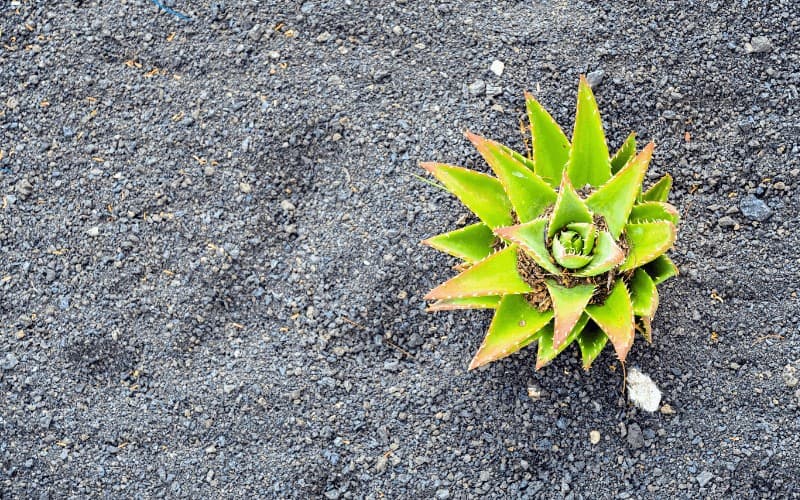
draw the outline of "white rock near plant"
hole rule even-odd
[[[500,76],[501,76],[504,70],[505,66],[503,62],[498,60],[494,60],[491,65],[490,67],[490,71],[494,73],[495,75]]]
[[[651,412],[658,410],[661,399],[661,392],[649,376],[641,372],[638,368],[632,367],[627,371],[627,382],[628,394],[631,402],[639,408],[646,411]]]

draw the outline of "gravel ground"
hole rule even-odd
[[[25,0],[0,3],[0,490],[3,498],[163,497],[370,498],[785,498],[800,492],[798,256],[800,199],[800,13],[796,0],[688,2],[449,1],[164,2],[193,19],[182,21],[145,0],[36,2]],[[650,415],[634,409],[621,393],[622,375],[609,349],[586,374],[572,349],[540,373],[525,352],[473,373],[465,370],[491,317],[487,312],[425,313],[422,295],[449,275],[450,260],[417,242],[452,227],[467,213],[455,200],[413,177],[420,159],[482,165],[461,132],[467,128],[522,149],[523,89],[531,90],[570,128],[579,73],[590,73],[614,148],[632,129],[658,145],[650,179],[668,171],[676,178],[673,200],[684,218],[674,255],[683,275],[665,284],[652,347],[638,342],[628,359],[657,382],[669,407]],[[495,59],[506,64],[500,77],[488,70]]]

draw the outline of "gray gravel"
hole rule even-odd
[[[762,200],[753,195],[747,195],[740,203],[739,208],[745,217],[751,220],[762,222],[768,219],[772,216],[772,211],[766,203]]]
[[[427,2],[275,1],[164,2],[192,17],[189,23],[159,11],[150,1],[88,2],[6,2],[0,5],[0,484],[3,498],[474,498],[784,498],[800,490],[800,438],[796,389],[784,383],[784,367],[796,361],[798,349],[800,115],[797,2]],[[415,177],[419,160],[438,160],[485,168],[461,134],[467,128],[522,149],[523,90],[534,91],[565,127],[570,128],[578,74],[603,71],[597,94],[613,147],[631,131],[658,144],[649,181],[668,171],[675,177],[674,202],[684,217],[674,256],[683,276],[663,285],[652,346],[639,341],[628,358],[656,381],[671,411],[641,413],[621,397],[622,373],[608,352],[585,374],[573,349],[539,373],[526,352],[470,374],[465,369],[491,317],[486,311],[425,314],[422,295],[451,274],[451,260],[417,244],[420,240],[469,221],[458,202]],[[745,199],[766,203],[773,216],[754,221]],[[495,59],[506,64],[500,76],[488,70]]]

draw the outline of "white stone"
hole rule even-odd
[[[530,385],[527,389],[528,396],[534,401],[538,401],[542,396],[542,389],[536,385]]]
[[[600,432],[596,430],[592,430],[590,433],[590,441],[592,445],[595,445],[600,442],[601,436]]]
[[[490,67],[490,71],[491,71],[498,76],[501,76],[504,70],[505,66],[503,62],[498,60],[494,60],[491,65]]]
[[[633,366],[627,373],[627,378],[628,394],[631,402],[641,409],[649,412],[653,412],[659,409],[659,405],[661,398],[661,392],[651,378]]]

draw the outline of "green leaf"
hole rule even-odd
[[[669,278],[679,274],[677,267],[667,255],[661,255],[644,266],[645,271],[646,271],[656,285],[660,284]]]
[[[637,196],[640,191],[642,181],[652,155],[654,144],[651,142],[631,161],[610,180],[587,198],[586,205],[596,214],[602,215],[605,219],[611,234],[615,239],[619,237],[627,221]]]
[[[587,184],[594,186],[601,186],[611,177],[611,165],[600,114],[595,98],[589,85],[582,74],[579,85],[576,116],[572,139],[572,145],[567,163],[567,170],[572,183],[580,188]]]
[[[550,184],[554,188],[558,186],[562,175],[562,171],[569,157],[570,145],[566,135],[552,117],[538,102],[531,94],[525,93],[528,114],[531,125],[534,168],[536,174]]]
[[[634,314],[638,316],[653,318],[657,309],[659,301],[659,296],[655,284],[649,275],[643,269],[639,268],[635,270],[630,282],[630,292]]]
[[[677,226],[679,222],[679,214],[676,208],[670,204],[663,202],[648,201],[641,203],[635,204],[632,209],[628,221],[629,223],[658,221],[663,220],[669,221]]]
[[[532,160],[511,148],[502,144],[496,143],[500,147],[504,150],[516,160],[520,163],[526,166],[530,171],[535,172],[535,166]]]
[[[556,199],[556,192],[527,166],[509,153],[509,149],[497,143],[471,133],[467,131],[466,135],[487,162],[499,179],[511,203],[521,222],[527,222],[541,215],[546,208],[554,203]]]
[[[562,352],[577,338],[588,322],[588,316],[583,314],[573,328],[561,345],[556,347],[553,342],[554,338],[554,328],[552,323],[548,324],[538,338],[539,342],[537,355],[536,370],[539,370],[551,362],[556,356]]]
[[[612,343],[620,360],[624,361],[632,345],[635,331],[634,326],[634,314],[630,297],[623,281],[619,279],[602,305],[591,305],[586,308],[586,312],[590,317],[606,334]]]
[[[509,355],[520,349],[523,343],[549,323],[553,316],[553,311],[541,312],[530,304],[523,295],[506,295],[502,299],[489,328],[488,333],[470,365],[470,370]]]
[[[561,285],[552,280],[546,280],[546,284],[548,291],[553,303],[554,318],[554,336],[553,341],[556,348],[561,346],[574,326],[580,318],[583,312],[596,289],[595,285],[584,284],[578,285],[568,288]]]
[[[426,300],[448,299],[524,293],[530,292],[531,288],[522,280],[517,271],[517,245],[512,245],[491,255],[485,259],[478,262],[460,274],[437,287],[425,296]]]
[[[561,241],[561,238],[555,238],[552,243],[552,254],[556,262],[566,269],[578,269],[585,266],[592,261],[592,256],[572,253],[568,253]]]
[[[672,178],[669,174],[665,174],[664,176],[645,192],[642,197],[644,201],[651,201],[666,202],[672,186]]]
[[[473,297],[437,300],[426,309],[429,311],[444,311],[466,309],[494,309],[498,307],[500,300],[500,296],[484,296],[482,297]]]
[[[537,264],[550,273],[557,275],[561,274],[561,270],[553,261],[546,244],[546,234],[545,232],[548,222],[547,218],[540,218],[523,224],[496,229],[495,234],[503,238],[519,245],[527,255],[531,256]]]
[[[627,258],[619,267],[620,272],[642,266],[652,261],[670,249],[675,242],[677,231],[675,225],[666,221],[643,223],[633,223],[626,226],[625,232],[626,240],[629,246]]]
[[[493,247],[496,237],[488,226],[483,223],[476,223],[457,230],[435,236],[425,240],[422,243],[431,247],[468,262],[475,262],[484,258],[493,252]]]
[[[561,186],[551,219],[548,228],[548,237],[551,238],[561,229],[567,225],[573,223],[593,223],[592,215],[584,202],[576,192],[565,172],[562,178]]]
[[[636,133],[632,131],[611,159],[611,170],[612,174],[616,174],[621,169],[636,155]]]
[[[474,213],[491,228],[509,225],[514,222],[511,214],[512,206],[499,180],[488,175],[460,167],[438,163],[422,163],[421,166],[431,173],[455,195]]]
[[[597,276],[610,270],[620,264],[625,258],[625,254],[617,244],[612,236],[606,231],[600,231],[599,230],[592,260],[587,266],[575,272],[576,276],[586,277]]]
[[[588,371],[594,361],[602,351],[608,341],[608,337],[602,330],[592,323],[589,323],[577,337],[577,341],[581,351],[584,370]]]

